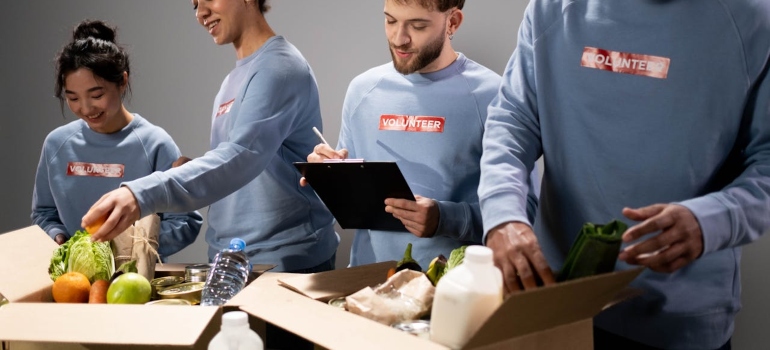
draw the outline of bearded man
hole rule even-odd
[[[483,231],[477,193],[480,175],[481,143],[488,105],[497,92],[501,79],[499,75],[454,50],[450,42],[462,23],[464,0],[386,0],[384,8],[385,30],[393,62],[370,69],[352,80],[348,88],[342,112],[342,121],[337,150],[320,143],[308,157],[308,162],[320,162],[326,159],[361,158],[374,161],[395,161],[415,194],[416,201],[390,198],[385,201],[385,210],[403,223],[408,231],[397,232],[357,229],[352,246],[350,265],[355,266],[390,260],[401,260],[408,242],[413,244],[412,256],[423,268],[427,268],[431,260],[441,254],[448,256],[452,249],[469,244],[481,244]],[[530,206],[533,213],[536,206],[536,196],[530,195]]]

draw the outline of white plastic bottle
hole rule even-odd
[[[248,321],[248,317],[246,313],[241,311],[232,311],[223,314],[221,329],[209,343],[208,350],[264,350],[264,343],[257,333],[250,329]]]
[[[463,262],[443,276],[437,284],[431,313],[430,340],[454,349],[458,349],[465,345],[470,338],[501,304],[503,299],[502,275],[499,269],[493,265],[492,249],[482,246],[470,246],[466,248]]]

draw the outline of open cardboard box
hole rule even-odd
[[[25,228],[0,235],[0,291],[11,303],[0,307],[0,341],[11,350],[34,349],[130,349],[154,348],[205,349],[213,336],[219,331],[221,320],[221,307],[207,307],[86,304],[59,304],[52,302],[51,288],[53,283],[47,272],[52,253],[58,246],[38,225]],[[165,264],[157,268],[159,274],[184,274],[184,264]]]
[[[320,348],[339,349],[448,349],[445,346],[420,338],[331,306],[326,303],[330,299],[351,294],[367,286],[373,286],[384,281],[389,268],[395,266],[395,261],[307,275],[295,275],[266,273],[230,301],[230,305],[236,305],[251,315],[292,332],[314,343]],[[592,318],[602,310],[639,293],[640,292],[626,287],[643,269],[637,269],[611,273],[574,280],[515,294],[509,297],[469,341],[463,349],[560,349],[593,350]]]

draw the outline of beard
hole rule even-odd
[[[408,52],[409,46],[396,47],[390,44],[390,51],[394,68],[400,73],[405,75],[413,73],[422,69],[437,59],[440,55],[444,45],[445,39],[443,34],[418,50],[417,55],[406,61],[399,61],[399,59],[393,50],[400,49]]]

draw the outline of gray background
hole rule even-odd
[[[216,46],[206,31],[196,23],[191,3],[186,0],[78,0],[58,1],[3,1],[4,17],[0,24],[0,112],[0,158],[2,162],[2,186],[0,190],[0,233],[28,226],[34,175],[44,137],[52,130],[74,118],[66,108],[63,117],[57,100],[53,97],[54,75],[53,56],[70,37],[71,28],[83,18],[103,19],[119,27],[118,40],[131,54],[133,95],[126,104],[129,111],[138,113],[169,132],[185,155],[192,157],[201,156],[208,148],[210,113],[214,97],[223,78],[234,65],[235,57],[232,46]],[[273,28],[300,49],[314,69],[319,86],[326,138],[332,144],[336,144],[340,120],[339,114],[347,85],[352,78],[369,68],[389,61],[383,26],[382,1],[363,0],[335,0],[329,1],[285,0],[269,2],[273,7],[266,17]],[[526,4],[524,0],[469,1],[465,8],[465,20],[453,42],[456,49],[500,74],[515,46],[517,30]],[[739,315],[733,344],[735,349],[765,349],[770,342],[770,333],[763,329],[770,307],[765,299],[770,292],[770,284],[764,278],[764,268],[770,261],[770,242],[765,239],[745,249],[743,264],[743,294],[744,308]],[[203,238],[205,229],[193,245],[172,257],[172,262],[201,262],[206,260],[206,246]],[[347,264],[351,233],[339,230],[342,242],[338,251],[338,268]]]

